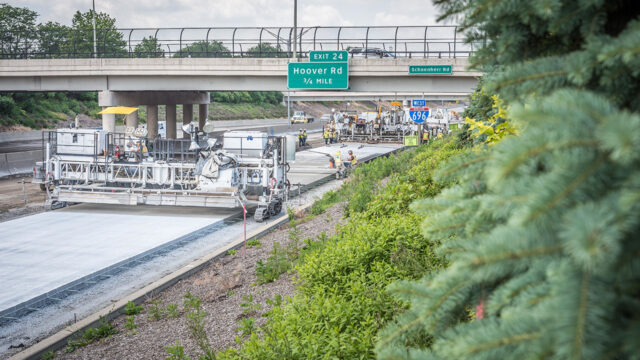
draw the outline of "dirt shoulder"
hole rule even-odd
[[[295,295],[295,286],[291,274],[285,273],[276,281],[260,285],[256,284],[256,263],[269,257],[276,242],[285,247],[290,243],[289,225],[284,225],[258,240],[261,245],[248,248],[246,258],[243,254],[243,249],[239,249],[235,255],[227,255],[220,259],[212,261],[200,271],[165,290],[156,297],[143,303],[144,311],[135,316],[136,333],[132,334],[125,327],[126,315],[119,316],[113,322],[119,333],[103,340],[78,349],[71,353],[65,353],[63,349],[56,353],[56,358],[65,359],[157,359],[166,358],[168,354],[165,347],[175,345],[177,340],[184,348],[186,355],[196,359],[201,353],[190,333],[184,311],[184,296],[188,292],[202,300],[202,308],[208,314],[205,318],[205,330],[212,347],[216,351],[239,346],[234,339],[241,334],[235,330],[240,327],[240,320],[251,316],[256,320],[255,327],[263,325],[266,319],[260,316],[270,308],[266,303],[266,299],[273,299],[277,294],[284,298]],[[336,225],[342,221],[344,204],[339,204],[330,208],[324,213],[298,224],[301,246],[306,238],[316,239],[323,233],[329,236],[335,233]],[[165,317],[156,321],[149,320],[150,310],[155,300],[161,308],[166,308],[170,304],[177,304],[178,316],[174,318]],[[260,309],[251,314],[242,313],[247,307],[241,305],[249,303],[247,297],[252,297],[252,304],[259,305]]]
[[[47,197],[46,192],[41,191],[39,184],[31,184],[31,176],[15,177],[0,180],[0,222],[16,218],[22,216],[45,210],[44,203]],[[24,190],[22,183],[24,180]]]

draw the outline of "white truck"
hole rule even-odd
[[[291,123],[310,123],[314,121],[314,118],[312,117],[307,116],[305,112],[303,111],[295,111],[291,121],[293,122]]]

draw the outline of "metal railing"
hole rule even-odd
[[[97,29],[97,52],[93,52],[93,30],[62,29],[58,31],[40,32],[0,32],[0,59],[53,58],[109,58],[142,57],[164,58],[169,57],[252,57],[259,58],[282,57],[293,57],[293,42],[295,38],[298,57],[308,57],[310,50],[348,50],[350,57],[396,58],[400,57],[445,58],[468,57],[474,52],[474,44],[465,42],[463,34],[459,33],[457,26],[434,25],[430,26],[352,26],[330,27],[298,27],[296,37],[291,27],[222,27],[200,28],[147,28]]]

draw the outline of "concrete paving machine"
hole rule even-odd
[[[266,133],[255,131],[230,131],[223,134],[222,139],[199,137],[197,128],[190,127],[184,130],[192,134],[191,139],[156,139],[152,142],[147,140],[143,131],[121,134],[89,129],[67,129],[45,132],[43,136],[44,160],[36,164],[33,181],[40,184],[49,193],[52,207],[63,206],[67,203],[90,203],[132,205],[188,206],[222,208],[243,208],[254,210],[254,217],[258,222],[280,213],[288,195],[289,183],[287,176],[290,161],[295,160],[295,142],[284,137],[270,136]]]
[[[387,142],[402,143],[404,136],[414,135],[418,132],[418,128],[401,107],[386,111],[382,111],[381,107],[375,112],[363,112],[359,114],[355,112],[338,112],[334,115],[335,119],[335,126],[339,133],[339,137],[341,141],[351,141],[375,143],[382,142]]]

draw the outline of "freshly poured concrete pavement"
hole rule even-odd
[[[0,224],[0,278],[2,282],[0,289],[0,311],[16,305],[97,271],[223,219],[229,213],[204,209],[134,207],[93,205],[86,204],[38,214],[6,222]]]
[[[224,219],[236,211],[194,208],[98,205],[84,204],[0,223],[0,278],[2,282],[0,289],[0,311],[4,310],[124,260]],[[390,152],[401,146],[392,144],[376,144],[372,145],[350,143],[346,144],[335,144],[296,153],[296,162],[292,164],[289,176],[291,184],[308,184],[334,173],[335,169],[329,168],[329,156],[339,150],[345,160],[349,149],[353,150],[359,160]],[[220,243],[224,243],[224,239],[219,239]]]

